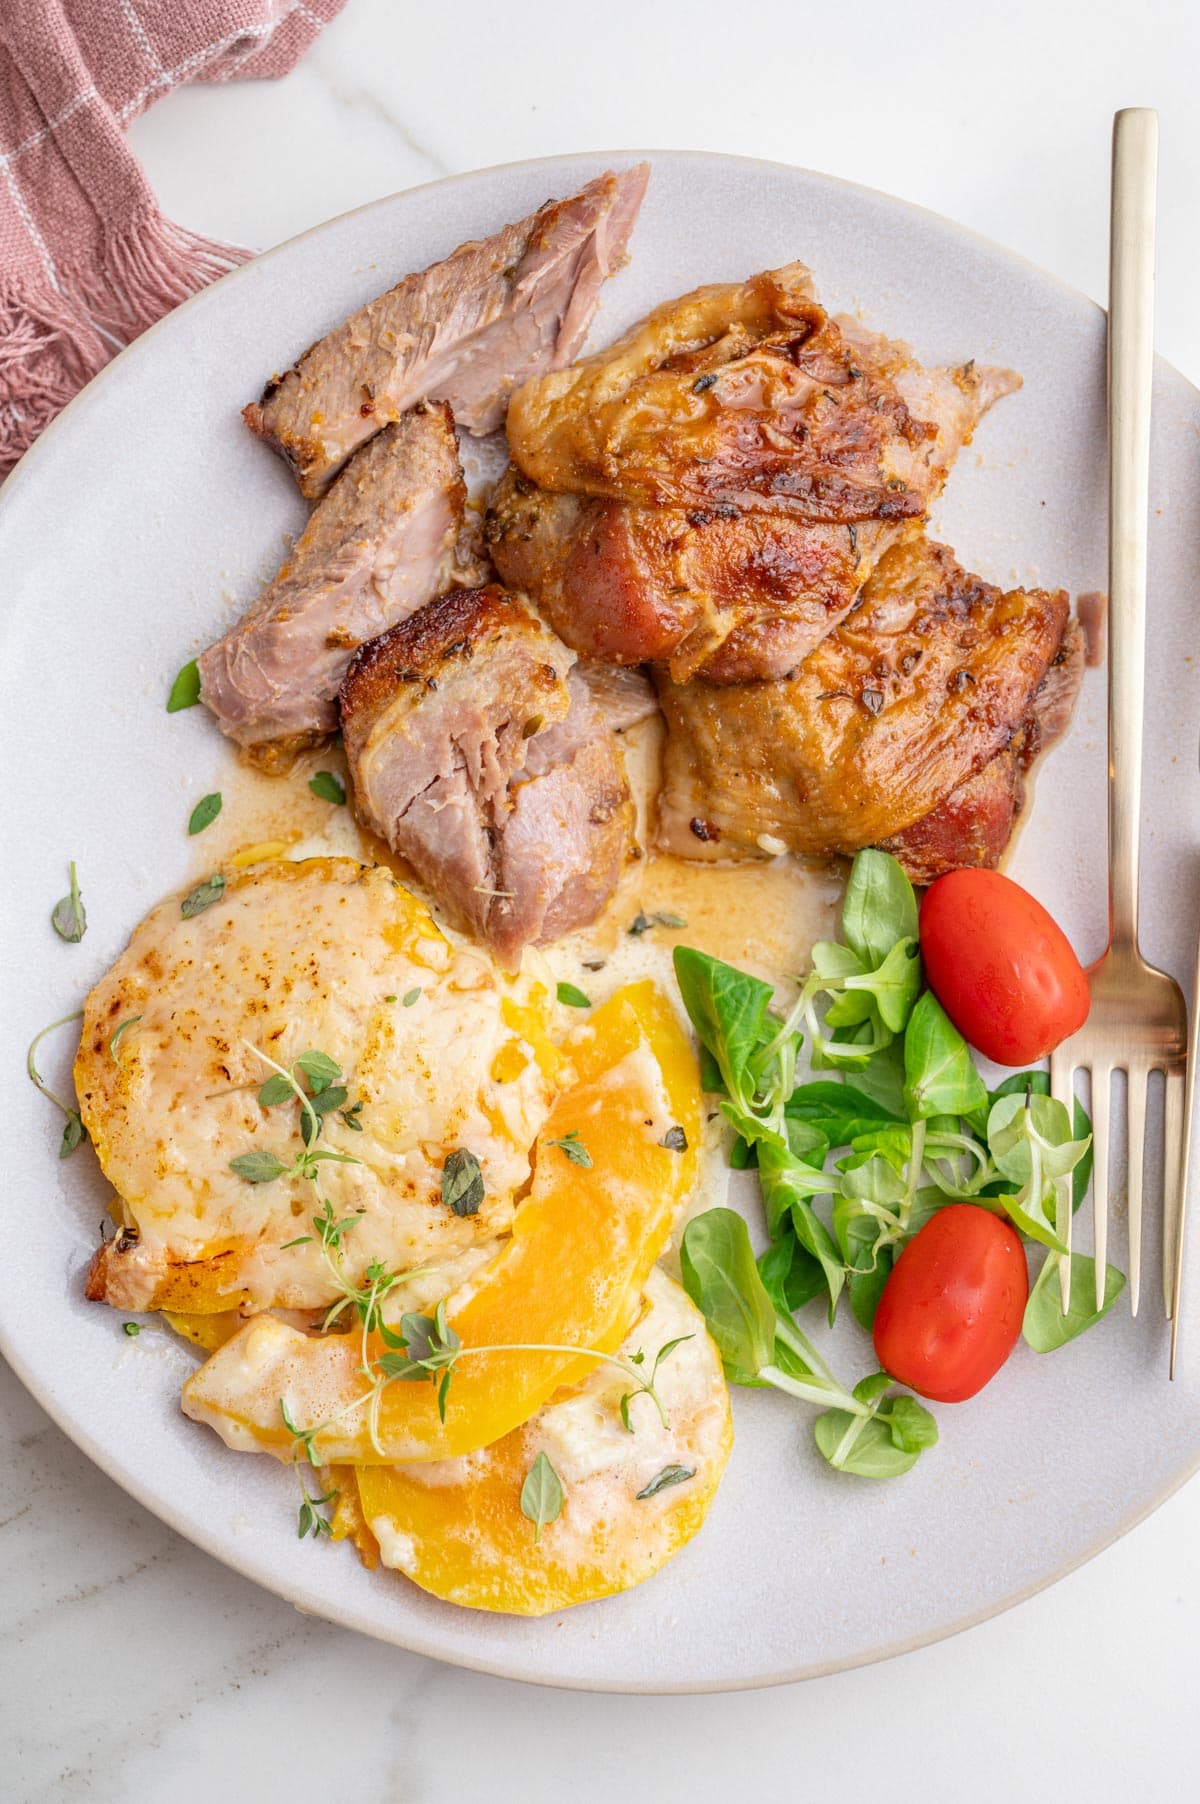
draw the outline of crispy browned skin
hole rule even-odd
[[[1030,711],[1006,748],[925,817],[881,845],[898,859],[914,883],[927,884],[949,871],[964,868],[994,868],[1004,854],[1017,819],[1025,805],[1025,778],[1034,763],[1066,730],[1084,669],[1084,637],[1078,621],[1070,620],[1059,649],[1031,704]]]
[[[754,276],[744,284],[707,287],[657,309],[614,346],[571,367],[528,382],[512,396],[507,427],[512,458],[525,476],[545,489],[621,500],[638,506],[758,508],[828,521],[908,517],[922,511],[918,452],[934,430],[911,414],[894,383],[876,360],[852,346],[814,298],[810,271],[796,264]]]
[[[317,497],[356,448],[424,397],[449,401],[462,428],[481,435],[500,427],[511,390],[525,379],[569,362],[585,339],[603,281],[622,264],[648,179],[647,164],[615,174],[606,173],[566,200],[549,202],[536,213],[484,240],[465,243],[444,260],[406,278],[361,309],[306,351],[291,370],[270,380],[260,400],[243,409],[247,425],[287,458],[305,495]]]
[[[445,596],[359,653],[342,688],[341,709],[345,744],[360,814],[413,868],[458,921],[490,944],[504,962],[515,963],[524,944],[549,941],[596,918],[614,887],[631,849],[632,809],[619,746],[571,653],[523,604],[495,585]]]
[[[541,491],[510,468],[493,496],[485,531],[492,559],[508,584],[534,597],[544,615],[581,655],[616,663],[666,662],[675,681],[686,681],[700,670],[711,681],[742,681],[789,672],[848,611],[865,575],[883,546],[909,527],[870,522],[854,525],[811,522],[765,513],[735,514],[634,507]]]
[[[891,839],[930,814],[1006,748],[1021,727],[1062,642],[1069,608],[1064,592],[1002,591],[962,570],[947,548],[920,539],[891,548],[880,561],[854,614],[822,642],[791,679],[730,686],[660,683],[659,695],[669,729],[657,837],[662,848],[697,860],[753,856],[785,849],[813,855],[849,852]]]
[[[514,464],[494,494],[486,531],[492,558],[507,584],[530,595],[563,638],[584,655],[625,663],[666,662],[673,681],[741,682],[789,674],[849,610],[880,555],[919,522],[984,411],[1019,382],[1011,372],[976,367],[924,368],[906,346],[825,314],[812,297],[810,273],[799,263],[736,286],[703,289],[659,309],[611,350],[522,388],[511,405],[507,431]]]

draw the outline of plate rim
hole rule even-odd
[[[0,1354],[28,1393],[75,1446],[131,1498],[192,1545],[294,1608],[428,1659],[510,1681],[569,1691],[638,1695],[708,1695],[773,1688],[869,1666],[951,1638],[1000,1615],[1054,1585],[1109,1548],[1160,1509],[1200,1471],[1200,1440],[1188,1461],[1162,1489],[1052,1571],[954,1621],[847,1656],[739,1678],[670,1682],[566,1677],[547,1668],[515,1672],[501,1660],[452,1652],[415,1625],[393,1634],[352,1607],[340,1607],[299,1582],[263,1575],[261,1564],[191,1521],[169,1497],[151,1494],[113,1451],[69,1413],[68,1406],[32,1373],[0,1320]],[[871,186],[807,166],[737,153],[661,147],[568,150],[553,155],[516,159],[452,173],[391,192],[324,219],[254,255],[171,310],[117,353],[71,400],[49,424],[0,487],[0,545],[9,520],[17,517],[29,486],[45,462],[42,447],[56,444],[61,428],[80,419],[131,353],[223,285],[239,282],[259,266],[347,220],[387,210],[411,195],[478,182],[480,177],[558,167],[568,160],[591,159],[621,166],[640,160],[716,165],[802,176],[825,188],[869,197],[894,213],[923,222],[1058,290],[1074,304],[1102,316],[1106,310],[1088,294],[1019,252],[935,210]],[[1200,386],[1156,352],[1155,367],[1200,399]]]

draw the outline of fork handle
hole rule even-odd
[[[1134,949],[1137,942],[1139,831],[1143,714],[1151,402],[1153,348],[1155,200],[1158,140],[1158,114],[1149,108],[1119,110],[1114,120],[1108,334],[1109,534],[1108,784],[1110,944]]]

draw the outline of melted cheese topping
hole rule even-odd
[[[219,1288],[254,1306],[317,1307],[337,1296],[319,1244],[284,1245],[311,1230],[314,1187],[295,1176],[251,1184],[230,1169],[230,1160],[249,1151],[271,1151],[288,1166],[301,1146],[297,1103],[263,1109],[256,1092],[272,1071],[258,1052],[285,1066],[315,1047],[339,1062],[361,1132],[330,1112],[319,1145],[356,1161],[320,1165],[320,1188],[338,1216],[356,1217],[342,1244],[346,1274],[357,1282],[372,1259],[396,1271],[445,1260],[508,1231],[516,1197],[530,1178],[530,1149],[551,1102],[556,1059],[546,1036],[548,996],[536,977],[508,980],[482,952],[448,941],[419,902],[386,870],[341,858],[259,865],[231,878],[220,900],[190,920],[171,899],[141,923],[125,952],[88,998],[75,1078],[83,1120],[139,1239],[129,1254],[148,1302],[161,1276],[185,1262],[221,1259]],[[479,1159],[486,1195],[476,1214],[458,1216],[441,1201],[441,1170],[447,1154],[461,1146]]]

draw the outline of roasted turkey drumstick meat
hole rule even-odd
[[[792,851],[810,855],[848,853],[885,842],[922,880],[953,863],[993,863],[1009,833],[1024,764],[1065,725],[1081,665],[1077,631],[1068,630],[1068,596],[1038,590],[1005,592],[963,571],[947,548],[918,538],[889,549],[866,585],[859,608],[787,679],[728,686],[660,681],[659,696],[668,729],[658,829],[660,847],[692,859],[744,858]]]
[[[620,747],[567,647],[516,599],[493,585],[446,595],[360,651],[340,692],[343,732],[359,815],[405,859],[450,913],[512,965],[526,944],[553,940],[598,916],[630,856],[633,813]]]
[[[357,647],[416,610],[449,585],[466,497],[451,412],[443,403],[414,410],[378,436],[346,468],[317,507],[280,572],[247,614],[199,658],[203,699],[225,732],[263,769],[285,769],[295,752],[337,730],[337,689]]]
[[[604,280],[622,264],[649,177],[647,164],[594,179],[575,196],[555,202],[489,238],[464,244],[443,261],[401,280],[307,350],[292,369],[270,381],[260,400],[244,408],[246,423],[290,461],[304,495],[318,497],[354,451],[423,397],[450,401],[459,425],[476,435],[502,426],[509,394],[528,378],[568,364],[583,342]]]
[[[787,675],[847,613],[880,555],[921,520],[986,408],[1020,383],[1011,372],[976,368],[925,369],[905,346],[828,316],[814,299],[810,271],[795,263],[737,286],[708,287],[661,307],[610,350],[526,384],[512,399],[507,426],[513,466],[494,496],[486,534],[495,564],[508,583],[529,593],[562,636],[584,655],[622,663],[665,662],[676,682],[701,672],[713,682]]]

